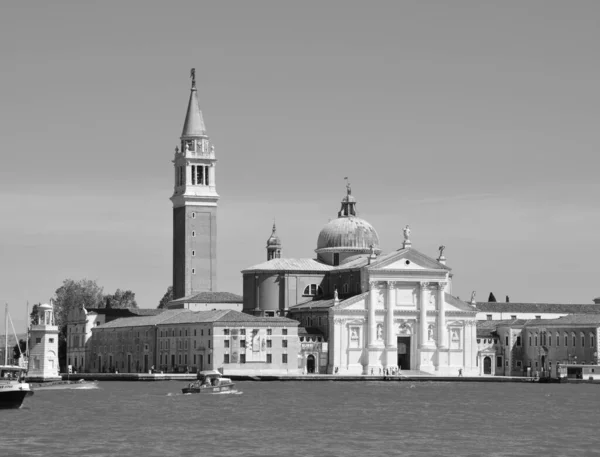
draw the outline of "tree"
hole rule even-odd
[[[166,309],[166,307],[167,303],[173,300],[173,286],[169,286],[166,292],[160,301],[158,307],[156,308],[161,309]]]
[[[66,367],[66,362],[67,346],[66,342],[67,326],[67,319],[69,311],[84,304],[85,308],[95,308],[102,307],[103,293],[103,288],[97,285],[96,281],[93,280],[83,279],[76,281],[72,279],[65,279],[61,287],[56,290],[54,300],[54,311],[55,323],[58,327],[59,331],[58,339],[59,363],[62,367]]]
[[[22,353],[24,356],[27,348],[27,344],[25,340],[21,339],[20,339],[18,344],[16,344],[13,348],[13,359],[18,360],[21,356]]]
[[[54,304],[54,313],[56,325],[60,328],[66,325],[68,312],[73,309],[83,305],[87,308],[98,308],[103,307],[103,288],[99,286],[94,280],[82,279],[78,281],[71,279],[65,279],[62,286],[57,289],[55,293]]]
[[[495,302],[497,301],[493,293],[491,291],[488,298],[488,302]]]
[[[135,299],[135,294],[130,290],[124,291],[118,288],[114,294],[108,294],[104,296],[103,300],[105,308],[139,308]]]

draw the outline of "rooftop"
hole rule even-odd
[[[475,304],[477,311],[484,312],[504,312],[508,313],[512,312],[517,313],[566,313],[564,314],[600,313],[600,304],[569,304],[547,303],[540,303],[486,302],[478,302]]]
[[[168,305],[174,304],[189,303],[243,303],[243,297],[239,295],[233,293],[227,292],[203,292],[191,295],[174,300],[170,301]]]

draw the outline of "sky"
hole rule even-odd
[[[285,258],[313,258],[320,229],[337,214],[348,176],[359,214],[376,228],[384,253],[402,247],[402,226],[410,225],[413,248],[434,257],[441,244],[453,273],[453,293],[466,300],[474,289],[482,302],[492,291],[499,301],[586,303],[599,296],[597,235],[600,231],[599,126],[600,117],[599,2],[530,1],[520,2],[458,1],[188,1],[159,2],[146,0],[111,2],[11,2],[3,5],[0,17],[0,301],[8,303],[18,331],[24,329],[27,303],[47,302],[65,279],[94,279],[110,294],[118,288],[132,290],[141,308],[155,308],[172,280],[172,233],[173,151],[179,141],[189,95],[189,69],[195,67],[201,109],[217,156],[218,226],[218,289],[242,294],[242,269],[267,260],[265,246],[275,218]]]

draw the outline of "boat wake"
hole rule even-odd
[[[230,391],[213,392],[201,394],[204,395],[239,395],[243,393],[242,391],[232,390],[228,390]],[[166,394],[166,396],[182,396],[194,395],[191,393],[171,393],[171,392]]]

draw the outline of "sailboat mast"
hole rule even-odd
[[[8,303],[5,303],[5,357],[4,364],[8,366]]]
[[[29,339],[29,328],[30,324],[29,313],[29,303],[27,300],[26,311],[26,338],[26,342],[25,357],[27,357],[27,361],[28,361],[29,355],[28,345]]]

